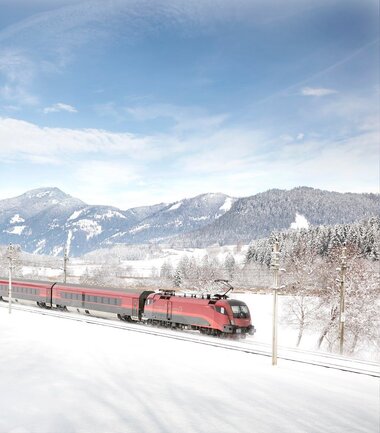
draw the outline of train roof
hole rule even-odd
[[[93,285],[81,284],[65,283],[57,281],[37,280],[22,279],[15,277],[17,278],[13,278],[12,282],[15,286],[19,282],[21,283],[46,285],[51,287],[53,284],[58,287],[70,289],[75,290],[87,290],[102,291],[102,292],[106,291],[122,293],[134,293],[139,294],[147,290],[152,290],[147,288],[121,288],[109,287],[97,286]],[[8,277],[0,277],[0,281],[8,281]]]

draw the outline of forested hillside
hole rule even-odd
[[[221,245],[240,243],[249,243],[255,239],[267,237],[274,231],[289,229],[295,221],[296,215],[302,215],[309,225],[329,225],[345,223],[350,223],[379,215],[380,203],[380,196],[375,194],[340,193],[320,190],[306,187],[299,187],[289,191],[276,189],[267,191],[247,198],[242,198],[235,202],[230,211],[211,224],[188,235],[177,236],[172,244],[185,246],[200,247],[217,243]]]

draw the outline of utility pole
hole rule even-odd
[[[67,263],[69,260],[68,254],[67,253],[67,249],[65,246],[64,251],[64,255],[63,259],[64,263],[63,265],[64,277],[64,281],[62,282],[66,283],[67,277]]]
[[[14,248],[11,242],[8,247],[7,253],[7,257],[9,261],[9,283],[8,296],[9,310],[9,314],[11,314],[12,308],[12,278],[13,262],[12,264],[14,257]]]
[[[344,338],[344,334],[345,312],[345,273],[347,269],[347,265],[346,258],[347,260],[346,252],[346,248],[345,243],[343,245],[341,258],[341,266],[337,270],[339,273],[339,277],[338,281],[340,285],[340,303],[339,326],[339,334],[340,350],[340,354],[343,354]]]
[[[279,242],[277,238],[273,246],[272,258],[271,263],[271,267],[273,271],[273,316],[272,349],[272,366],[277,365],[277,330],[278,302],[279,276],[279,259],[280,255],[279,250]]]

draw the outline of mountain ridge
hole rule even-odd
[[[249,243],[256,238],[268,236],[272,231],[287,229],[291,226],[297,214],[303,216],[310,225],[333,224],[358,221],[379,214],[380,202],[378,193],[341,193],[305,187],[299,187],[289,190],[273,189],[247,197],[235,198],[222,193],[207,193],[169,203],[161,203],[150,206],[143,206],[122,210],[116,207],[101,205],[89,205],[82,201],[65,193],[57,187],[35,189],[13,198],[0,200],[0,243],[6,244],[10,242],[19,244],[23,250],[33,253],[57,255],[62,255],[65,246],[71,255],[78,256],[94,250],[118,244],[165,243],[178,247],[202,247],[217,243],[222,244]]]

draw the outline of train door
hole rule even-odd
[[[167,303],[167,320],[171,320],[172,318],[172,303],[173,302],[169,301]]]
[[[132,312],[131,317],[137,320],[138,320],[138,315],[139,299],[137,298],[132,300]]]

